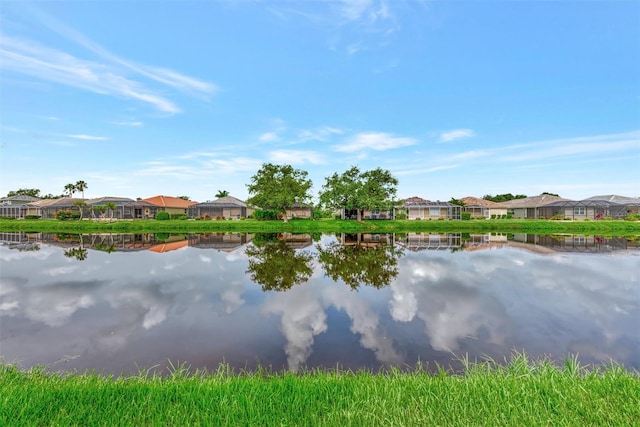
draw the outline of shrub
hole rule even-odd
[[[39,219],[42,217],[38,215],[27,215],[26,214],[25,219],[29,219],[33,220],[35,219]]]
[[[252,215],[258,220],[274,220],[278,219],[278,213],[277,211],[269,210],[255,210]]]
[[[156,213],[155,218],[157,220],[169,220],[171,219],[170,214],[165,211],[161,211]]]
[[[188,215],[183,213],[179,214],[171,214],[170,217],[173,220],[186,220],[188,219]]]
[[[513,215],[512,213],[507,213],[506,216],[507,219],[512,219]]]
[[[555,215],[549,218],[549,220],[561,220],[565,219],[563,215],[562,214],[559,214]]]
[[[496,214],[491,214],[491,219],[494,220],[496,219]]]
[[[72,214],[71,211],[67,211],[66,210],[62,211],[58,211],[56,214],[56,219],[61,220],[67,220],[72,218]]]
[[[467,212],[462,212],[461,215],[461,220],[470,220],[471,218],[471,213]]]
[[[395,217],[396,220],[406,220],[407,216],[405,213],[397,213]]]

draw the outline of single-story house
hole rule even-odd
[[[44,219],[55,219],[58,212],[63,211],[79,212],[80,206],[76,203],[86,203],[85,199],[80,198],[62,197],[63,198],[51,199],[44,199],[35,201],[25,205],[26,209],[25,215],[34,216],[38,216]]]
[[[612,195],[606,196],[594,196],[587,199],[577,201],[569,200],[555,202],[547,205],[541,208],[541,217],[548,218],[561,216],[563,219],[578,220],[599,220],[609,217],[615,219],[623,219],[628,215],[640,212],[640,198],[636,198]]]
[[[207,217],[213,219],[229,219],[227,218],[236,219],[245,218],[253,213],[253,209],[247,206],[246,203],[241,200],[231,196],[227,196],[211,201],[194,204],[188,207],[188,214],[190,218],[202,217],[201,218]]]
[[[171,215],[180,214],[188,214],[188,208],[193,205],[199,203],[195,201],[186,200],[176,197],[159,195],[150,198],[142,199],[142,201],[150,203],[157,206],[158,211],[165,211]]]
[[[131,219],[153,219],[159,208],[155,205],[145,201],[119,197],[102,197],[86,200],[86,204],[83,208],[83,217],[96,218]],[[104,211],[96,207],[103,207],[111,203],[117,207],[112,211],[108,209]]]
[[[513,218],[526,219],[540,219],[547,218],[548,212],[542,210],[543,207],[552,203],[570,200],[561,197],[545,194],[536,196],[511,200],[501,203],[504,206],[506,206],[508,212],[511,213]]]
[[[15,195],[15,196],[0,198],[0,217],[10,217],[19,219],[24,218],[27,214],[27,205],[36,201],[40,200],[40,198],[26,195]]]
[[[370,220],[376,220],[393,219],[394,217],[392,209],[388,210],[372,209],[374,210],[363,210],[361,215],[361,219]],[[357,209],[345,209],[347,208],[341,210],[342,219],[357,219]]]
[[[461,206],[453,204],[449,202],[435,201],[431,201],[417,197],[412,197],[403,201],[402,206],[395,209],[396,213],[402,212],[406,212],[407,219],[416,220],[461,219]]]
[[[507,207],[502,204],[498,203],[492,201],[470,196],[459,199],[465,204],[462,208],[462,212],[466,212],[470,214],[472,218],[481,218],[492,219],[506,217],[507,213]]]
[[[290,219],[299,218],[307,219],[313,217],[313,207],[309,205],[299,204],[301,203],[295,203],[292,208],[285,211],[286,216]]]

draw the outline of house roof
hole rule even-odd
[[[601,195],[599,196],[593,196],[583,200],[600,200],[609,202],[614,203],[626,205],[640,205],[640,198],[635,197],[631,197],[616,195]]]
[[[232,196],[227,196],[225,197],[219,198],[213,201],[204,202],[202,203],[198,203],[191,206],[198,207],[246,207],[246,203],[241,200],[236,198]]]
[[[137,201],[129,198],[108,196],[87,200],[86,201],[87,205],[90,206],[104,205],[108,203],[113,203],[119,206],[123,206],[127,207],[134,206],[140,206],[157,207],[157,206],[145,201]]]
[[[199,203],[195,201],[186,200],[176,197],[159,195],[149,198],[143,199],[143,201],[153,204],[157,206],[168,208],[187,208],[192,205]]]
[[[466,196],[468,197],[461,198],[460,201],[464,202],[467,207],[481,206],[491,208],[503,208],[507,207],[503,204],[471,196]]]
[[[427,200],[417,196],[412,196],[402,201],[404,204],[409,203],[429,203],[429,200]]]
[[[426,201],[406,202],[405,200],[404,206],[409,208],[412,207],[448,207],[446,208],[452,207],[456,207],[460,208],[460,206],[449,202],[441,201],[430,201],[424,200]]]
[[[87,201],[86,199],[78,198],[63,197],[56,199],[42,199],[29,203],[28,205],[42,208],[45,207],[66,207],[73,206],[74,203],[80,201]]]
[[[569,201],[570,199],[560,197],[546,194],[536,196],[519,199],[515,199],[507,201],[502,203],[504,207],[511,208],[534,208],[544,206],[555,202],[562,201]]]
[[[171,242],[158,244],[153,246],[148,249],[149,251],[159,253],[163,253],[183,248],[188,246],[188,240],[180,240],[182,241]]]
[[[9,197],[5,197],[0,199],[0,203],[3,202],[26,202],[24,203],[31,202],[41,200],[40,198],[21,194],[17,195],[16,195]]]

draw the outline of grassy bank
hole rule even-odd
[[[640,419],[640,377],[616,365],[586,370],[571,358],[561,367],[546,361],[531,362],[523,355],[516,355],[505,367],[494,363],[470,364],[462,374],[441,373],[431,374],[419,369],[409,372],[393,371],[375,374],[364,372],[316,371],[302,374],[261,372],[234,374],[222,365],[217,373],[191,375],[179,369],[164,378],[147,375],[117,379],[90,374],[47,374],[40,370],[21,371],[12,366],[0,366],[0,425],[130,425],[135,426],[168,425],[249,425],[342,426],[357,425],[376,426],[399,425],[552,425],[567,426],[590,425],[635,425]]]
[[[106,232],[123,233],[146,233],[163,232],[186,233],[229,232],[280,232],[323,233],[344,232],[348,233],[367,232],[383,233],[388,232],[462,232],[477,233],[490,232],[548,234],[554,233],[595,234],[616,236],[631,235],[640,235],[640,222],[622,221],[578,221],[574,222],[535,220],[482,220],[460,221],[394,221],[390,220],[370,221],[316,220],[294,220],[286,223],[279,221],[238,220],[232,221],[202,221],[170,220],[166,221],[148,220],[101,222],[85,221],[35,220],[8,220],[0,219],[0,231],[6,232],[17,231],[58,233],[102,233]]]

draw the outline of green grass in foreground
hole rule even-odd
[[[517,232],[537,234],[566,233],[580,234],[623,235],[640,235],[640,222],[624,221],[579,221],[573,222],[538,220],[478,220],[462,221],[456,220],[444,221],[386,220],[356,222],[352,220],[293,220],[286,223],[279,221],[235,220],[220,221],[154,220],[117,221],[109,222],[44,220],[12,220],[0,219],[0,231],[8,232],[17,231],[33,232],[100,233],[108,232],[121,233],[143,233],[166,232],[182,233],[233,232],[273,232],[326,233],[343,232],[347,233],[368,232],[382,233],[389,232],[497,232],[510,233]]]
[[[307,426],[343,426],[512,425],[522,426],[543,425],[566,426],[611,425],[637,425],[640,421],[640,377],[615,364],[587,369],[580,366],[575,358],[568,358],[561,367],[544,360],[531,362],[522,354],[515,354],[505,367],[492,362],[468,364],[463,374],[452,374],[442,369],[435,375],[418,368],[410,372],[390,371],[383,373],[332,371],[314,371],[302,373],[234,373],[224,365],[215,373],[188,374],[186,369],[177,369],[168,377],[145,375],[115,378],[88,374],[48,374],[38,369],[22,371],[11,365],[0,366],[0,425],[80,425],[84,426],[109,425],[154,426],[158,425]]]

